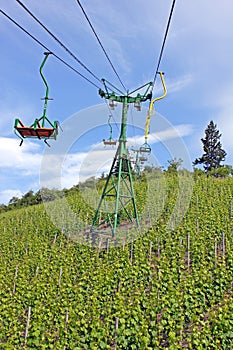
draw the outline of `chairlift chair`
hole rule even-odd
[[[22,139],[21,140],[20,147],[22,144],[24,139],[27,138],[31,138],[44,139],[45,143],[47,143],[47,139],[52,139],[56,140],[56,138],[58,134],[58,123],[56,120],[53,125],[46,117],[46,119],[51,127],[45,127],[39,124],[42,118],[38,119],[36,119],[34,123],[30,126],[24,126],[24,124],[18,119],[15,120],[15,126],[14,124],[15,134]]]
[[[147,157],[141,156],[143,157],[139,157],[139,161],[142,163],[145,163],[143,162],[147,161]]]
[[[108,122],[108,123],[110,130],[110,137],[107,139],[103,139],[104,146],[105,145],[110,145],[115,146],[117,142],[117,141],[112,138],[112,127],[110,123],[111,115],[109,115]]]
[[[17,136],[21,139],[20,146],[21,146],[25,138],[32,138],[43,139],[48,146],[47,140],[52,139],[56,140],[58,134],[58,130],[59,122],[57,121],[52,122],[47,118],[46,114],[47,108],[47,104],[50,99],[48,96],[49,92],[49,88],[47,82],[42,74],[42,70],[45,63],[50,53],[51,52],[45,52],[45,57],[40,67],[40,74],[45,84],[46,88],[46,95],[44,99],[44,103],[43,114],[41,118],[36,118],[34,122],[29,126],[25,126],[19,118],[15,119],[14,127],[14,131]]]
[[[104,139],[103,141],[104,145],[110,145],[115,146],[117,142],[117,141],[111,138],[110,138],[106,140]]]
[[[151,149],[150,145],[146,142],[139,148],[140,153],[145,153],[150,154],[151,153]]]

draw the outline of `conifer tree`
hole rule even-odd
[[[211,120],[206,129],[205,130],[205,138],[202,138],[201,140],[203,144],[203,149],[204,153],[203,154],[200,158],[196,158],[194,162],[193,161],[193,165],[202,164],[205,171],[206,172],[210,172],[210,171],[221,167],[221,162],[225,160],[225,157],[227,153],[222,148],[222,146],[220,140],[221,135],[218,129],[217,130],[217,125]]]

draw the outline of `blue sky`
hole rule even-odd
[[[43,70],[50,87],[50,95],[54,100],[48,103],[48,117],[53,120],[59,120],[63,126],[63,131],[56,142],[51,141],[51,149],[37,141],[27,140],[19,148],[19,140],[13,133],[14,118],[19,118],[26,124],[31,124],[35,118],[41,116],[45,89],[39,74],[39,67],[43,58],[43,49],[1,14],[0,19],[0,35],[1,41],[0,60],[0,83],[1,87],[0,104],[0,203],[7,203],[12,196],[19,196],[31,189],[35,191],[40,188],[46,168],[41,167],[43,158],[50,152],[53,159],[50,170],[57,167],[60,175],[60,187],[69,187],[89,176],[95,175],[107,170],[115,151],[111,149],[106,149],[101,142],[103,138],[108,138],[109,129],[107,123],[109,112],[104,100],[98,95],[98,90],[50,55]],[[223,0],[219,3],[208,0],[183,1],[177,0],[160,68],[165,74],[168,92],[167,97],[156,104],[156,115],[152,117],[150,142],[153,146],[154,157],[150,159],[150,163],[166,167],[168,158],[183,157],[185,166],[189,167],[192,161],[203,153],[200,138],[204,136],[204,130],[212,118],[222,134],[222,144],[227,153],[225,164],[233,164],[232,122],[233,108],[232,96],[233,86],[233,33],[232,29],[233,5],[232,0]],[[146,0],[119,1],[105,0],[81,1],[105,49],[125,86],[131,91],[153,79],[172,1]],[[107,79],[119,87],[119,83],[81,11],[75,0],[46,0],[39,2],[35,0],[23,0],[24,4],[98,77]],[[47,47],[93,81],[97,82],[65,52],[14,0],[1,0],[1,9],[13,18],[40,40]],[[130,106],[128,118],[129,124],[129,146],[137,147],[143,140],[143,131],[148,105],[146,101],[141,112],[137,112]],[[119,104],[113,114],[113,137],[118,138],[121,107]],[[154,91],[155,96],[162,91],[158,78]]]

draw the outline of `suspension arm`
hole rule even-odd
[[[45,52],[44,54],[45,56],[43,61],[41,65],[39,70],[40,72],[40,74],[46,87],[46,94],[44,98],[44,103],[42,121],[42,127],[44,127],[44,125],[46,117],[47,105],[49,97],[48,98],[49,92],[49,87],[47,82],[42,72],[42,70],[48,57],[51,53],[52,52]]]
[[[162,99],[166,96],[167,92],[166,86],[164,78],[164,74],[163,72],[159,72],[159,73],[161,80],[163,88],[163,95],[162,95],[151,100],[149,107],[149,108],[146,120],[145,129],[145,142],[147,143],[148,136],[149,132],[150,123],[150,119],[153,112],[154,107],[154,103],[157,101]]]

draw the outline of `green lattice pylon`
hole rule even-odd
[[[107,225],[110,229],[111,235],[114,238],[117,232],[117,228],[123,221],[133,223],[139,229],[140,227],[136,202],[133,186],[130,158],[126,145],[127,141],[127,115],[129,103],[134,103],[136,107],[142,102],[151,99],[151,94],[147,92],[152,84],[151,82],[126,95],[117,95],[113,92],[109,94],[104,80],[103,79],[106,90],[106,93],[102,90],[99,91],[100,96],[113,101],[122,102],[122,112],[121,129],[119,139],[118,147],[112,163],[111,168],[106,181],[92,224],[91,231],[96,233],[101,232]],[[143,88],[143,87],[147,87],[146,92],[142,95],[139,94],[135,97],[129,96],[133,93]]]

